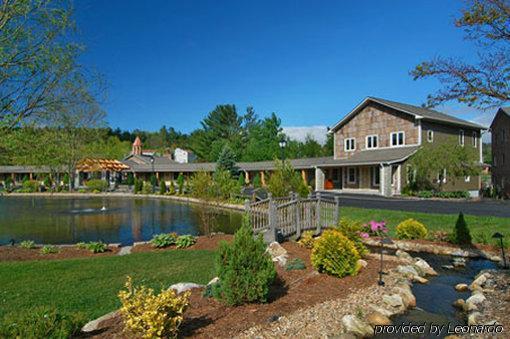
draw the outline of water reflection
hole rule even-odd
[[[138,198],[120,198],[94,197],[90,198],[40,197],[0,197],[0,244],[8,243],[13,238],[18,242],[27,239],[33,240],[39,243],[75,243],[81,241],[102,240],[106,242],[119,242],[125,244],[150,239],[154,234],[166,232],[175,232],[179,234],[204,234],[210,231],[229,233],[233,233],[241,223],[241,213],[214,209],[214,213],[202,206],[184,204],[162,199]],[[101,210],[103,206],[107,209]]]

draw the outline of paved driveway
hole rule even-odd
[[[471,201],[456,201],[432,200],[426,199],[420,200],[396,198],[388,198],[377,196],[336,193],[340,198],[340,202],[342,206],[395,210],[430,213],[451,214],[457,214],[461,211],[465,214],[481,216],[489,216],[510,218],[510,201],[495,201],[491,200]],[[321,194],[330,196],[331,192]]]

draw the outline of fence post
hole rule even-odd
[[[294,204],[295,208],[295,214],[296,232],[296,236],[297,240],[300,236],[301,234],[302,225],[301,224],[301,211],[300,200],[299,196],[296,196],[296,199]]]
[[[276,241],[277,239],[277,235],[276,230],[277,232],[277,221],[276,206],[272,198],[272,197],[271,193],[268,193],[269,200],[268,207],[268,220],[269,228],[264,234],[264,239],[266,243],[271,243]]]
[[[340,215],[340,198],[339,196],[335,196],[334,199],[335,200],[334,219],[335,226],[337,226],[339,221]]]
[[[321,232],[321,194],[322,193],[318,192],[316,194],[317,203],[316,201],[316,211],[315,215],[316,219],[316,233],[318,236]]]

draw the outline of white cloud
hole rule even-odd
[[[282,127],[283,131],[290,139],[300,141],[304,141],[307,135],[310,135],[314,139],[321,144],[325,144],[327,137],[327,126],[322,126],[292,126]]]

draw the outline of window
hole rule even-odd
[[[428,130],[427,135],[427,140],[429,143],[433,142],[434,136],[434,131],[432,130]]]
[[[378,136],[376,135],[370,135],[366,137],[366,149],[373,149],[378,147]]]
[[[380,170],[379,166],[375,166],[371,167],[371,178],[372,186],[379,186],[380,184]]]
[[[352,184],[356,183],[357,176],[356,169],[356,168],[351,167],[349,168],[348,169],[348,183]]]
[[[477,140],[478,140],[477,136],[477,132],[473,132],[472,135],[472,143],[473,147],[477,148],[475,147],[477,147]]]
[[[464,140],[465,142],[464,138],[465,140],[464,136],[464,132],[465,131],[461,130],[459,132],[459,144],[462,146],[464,146]]]
[[[465,176],[464,180],[466,181],[464,182],[470,182],[470,176]]]
[[[344,142],[344,150],[347,151],[354,151],[356,148],[355,138],[346,138]]]
[[[392,132],[390,136],[391,138],[391,145],[392,147],[405,145],[405,133],[402,131],[398,131],[400,132]]]

